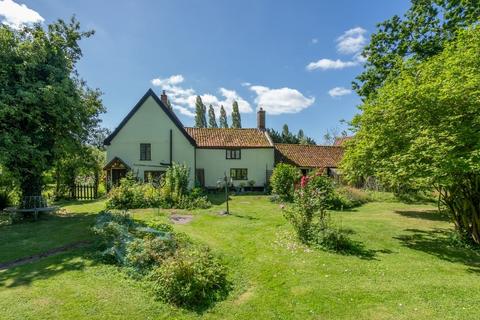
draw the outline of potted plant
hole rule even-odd
[[[244,182],[242,182],[239,184],[240,190],[241,193],[245,192],[246,183]]]

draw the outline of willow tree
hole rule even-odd
[[[461,235],[480,245],[480,62],[480,26],[460,31],[455,40],[445,45],[445,49],[437,55],[423,62],[412,60],[404,62],[397,75],[389,78],[376,94],[367,99],[361,108],[362,114],[355,117],[352,123],[356,131],[356,135],[347,149],[342,165],[348,179],[354,180],[364,176],[374,175],[383,183],[393,187],[407,183],[416,188],[435,188],[438,192],[439,200],[446,208]]]
[[[51,169],[57,159],[67,152],[73,152],[89,140],[89,133],[94,131],[100,122],[99,114],[104,111],[100,98],[100,92],[89,88],[79,76],[76,65],[82,55],[80,40],[93,36],[93,31],[81,31],[79,22],[73,18],[68,22],[60,20],[44,29],[41,25],[13,29],[5,25],[0,25],[0,162],[17,180],[24,196],[41,194],[43,184],[42,177],[45,171]]]

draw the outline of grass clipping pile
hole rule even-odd
[[[108,212],[102,212],[97,219],[93,231],[98,237],[99,254],[105,262],[116,264],[124,268],[131,277],[149,281],[157,297],[166,302],[192,310],[204,310],[214,303],[225,298],[230,290],[231,284],[227,277],[227,269],[222,262],[207,246],[192,242],[185,234],[174,232],[172,226],[168,224],[158,223],[147,225],[135,221],[127,214],[115,214]]]

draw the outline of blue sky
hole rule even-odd
[[[340,120],[350,120],[355,113],[360,99],[350,90],[351,82],[362,70],[362,61],[358,54],[361,47],[367,42],[377,23],[397,14],[403,14],[409,6],[408,0],[330,1],[220,1],[171,0],[167,1],[65,1],[58,0],[24,1],[0,0],[0,19],[12,25],[34,21],[49,23],[58,18],[67,18],[75,13],[85,29],[96,29],[96,35],[82,42],[84,56],[79,65],[80,74],[91,87],[99,87],[104,93],[103,100],[108,112],[103,117],[104,126],[113,129],[148,89],[153,88],[158,95],[165,88],[185,126],[193,126],[192,103],[195,95],[202,95],[205,102],[230,108],[232,99],[240,100],[243,127],[255,127],[255,112],[259,104],[267,110],[267,126],[279,129],[286,122],[294,133],[301,128],[320,143],[327,129],[344,128]]]

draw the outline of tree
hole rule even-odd
[[[232,115],[231,113],[232,121],[232,128],[242,128],[241,122],[241,118],[237,101],[235,101],[233,102]]]
[[[73,17],[69,22],[59,20],[44,29],[39,24],[19,29],[13,29],[5,25],[0,25],[0,88],[0,161],[17,180],[23,196],[40,195],[43,187],[42,175],[54,166],[55,162],[68,150],[78,150],[89,138],[89,133],[94,132],[100,121],[99,116],[104,110],[100,97],[100,91],[91,89],[80,79],[76,65],[83,54],[79,45],[80,40],[90,37],[94,31],[80,31],[80,23]]]
[[[211,106],[210,104],[208,113],[209,121],[209,127],[212,128],[218,128],[218,127],[214,110],[212,104]]]
[[[225,110],[223,106],[223,104],[220,109],[220,116],[219,121],[221,129],[222,128],[228,128],[229,126],[228,127],[227,115]]]
[[[445,49],[439,54],[423,62],[412,59],[404,62],[396,77],[389,77],[375,95],[369,97],[361,108],[363,113],[355,117],[352,123],[356,134],[346,151],[342,164],[346,178],[352,181],[368,176],[376,176],[382,183],[394,188],[405,186],[416,189],[433,188],[437,190],[440,202],[447,210],[459,233],[467,239],[480,245],[480,115],[479,111],[480,89],[480,26],[459,32],[455,40],[445,45]]]
[[[297,135],[292,134],[289,130],[288,125],[285,124],[283,127],[283,131],[280,133],[274,129],[270,128],[267,128],[267,132],[271,138],[274,143],[286,143],[297,144],[312,145],[316,145],[315,140],[309,137],[305,136],[302,129],[300,129]]]
[[[389,19],[379,24],[377,32],[372,34],[370,43],[365,48],[362,54],[366,59],[365,71],[357,77],[357,82],[352,83],[354,88],[360,96],[366,98],[375,93],[379,89],[390,74],[395,75],[399,73],[402,63],[405,58],[423,61],[441,52],[447,43],[455,38],[457,31],[463,29],[472,24],[477,23],[480,16],[480,6],[477,1],[441,0],[430,0],[426,1],[412,0],[412,5],[403,18],[396,15]]]
[[[195,123],[195,127],[200,128],[205,128],[207,127],[206,116],[206,106],[204,105],[200,96],[196,96],[196,101],[195,108],[196,106]]]

